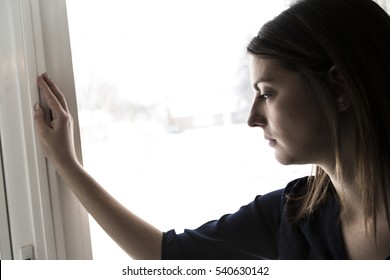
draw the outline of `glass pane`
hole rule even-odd
[[[236,211],[241,205],[249,203],[256,196],[284,186],[290,180],[310,173],[310,166],[280,166],[274,159],[273,152],[263,138],[261,130],[248,128],[245,123],[253,96],[249,81],[248,62],[245,47],[263,23],[278,14],[289,1],[282,0],[256,1],[188,1],[170,0],[124,1],[68,0],[67,4],[82,140],[84,166],[111,193],[134,212],[162,230],[193,228],[227,213]],[[95,259],[128,257],[91,221],[92,239]]]

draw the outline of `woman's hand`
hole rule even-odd
[[[35,113],[34,117],[38,136],[44,152],[46,156],[56,169],[66,165],[79,162],[77,160],[74,146],[73,129],[73,119],[70,113],[64,96],[53,81],[48,78],[46,74],[42,74],[37,79],[37,83],[41,93],[45,98],[51,112],[51,120],[45,120],[45,115],[42,107],[38,104],[34,105]]]

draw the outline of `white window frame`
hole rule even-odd
[[[8,260],[12,259],[11,241],[10,236],[9,230],[8,213],[6,201],[6,197],[4,180],[3,169],[2,159],[1,146],[0,142],[0,260]],[[1,140],[1,135],[0,138]]]
[[[36,78],[39,73],[46,72],[57,82],[64,92],[75,120],[75,140],[77,153],[81,160],[81,153],[76,103],[65,0],[0,0],[0,34],[2,38],[0,49],[1,74],[0,79],[0,131],[4,176],[0,183],[4,182],[6,191],[0,195],[1,222],[9,220],[9,238],[4,234],[5,230],[0,231],[1,259],[24,259],[23,247],[32,246],[34,259],[92,259],[92,254],[88,218],[88,214],[46,161],[36,137],[33,120],[33,105],[40,99],[36,84]],[[10,241],[10,247],[5,245]]]

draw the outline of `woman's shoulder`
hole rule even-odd
[[[306,192],[307,190],[308,183],[311,177],[310,176],[306,176],[304,177],[298,178],[288,183],[284,190],[284,195],[296,195],[301,194]]]
[[[265,203],[269,202],[270,203],[274,203],[277,201],[281,202],[281,203],[285,202],[286,198],[290,197],[291,196],[295,196],[304,194],[307,190],[308,183],[310,176],[305,176],[307,177],[303,177],[295,179],[291,181],[283,188],[270,192],[266,194],[257,196],[256,199],[260,202]]]
[[[281,214],[281,210],[284,209],[287,200],[291,197],[295,197],[303,195],[307,191],[307,187],[308,183],[310,177],[301,177],[289,182],[285,187],[268,193],[263,195],[258,195],[253,203],[256,205],[258,211],[266,212],[275,214],[279,216]]]

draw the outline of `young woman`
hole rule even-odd
[[[312,177],[298,179],[288,184],[286,188],[258,197],[235,213],[207,223],[197,229],[178,234],[173,230],[163,233],[139,218],[121,205],[111,196],[85,171],[76,158],[73,145],[72,120],[62,93],[46,75],[38,77],[38,85],[52,112],[53,119],[49,124],[45,121],[42,109],[37,103],[35,117],[37,132],[47,157],[84,206],[113,239],[133,258],[152,259],[388,259],[390,255],[390,167],[390,29],[390,16],[371,0],[301,0],[265,25],[248,46],[251,76],[255,97],[248,121],[249,126],[262,128],[266,139],[274,150],[276,159],[283,164],[313,164],[317,169]]]

